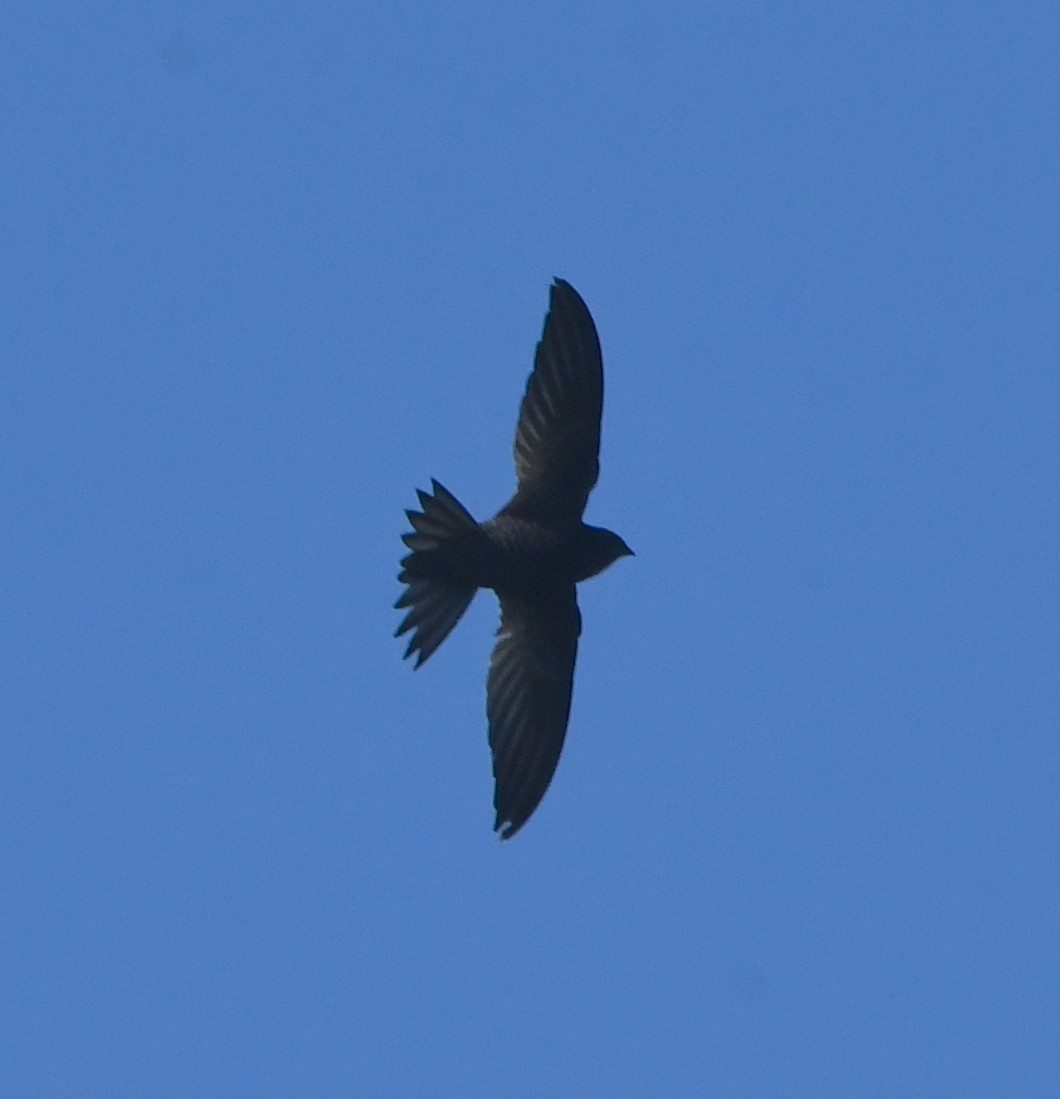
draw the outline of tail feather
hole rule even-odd
[[[416,667],[420,666],[442,643],[460,619],[477,590],[475,584],[460,580],[446,558],[446,549],[479,533],[478,524],[456,498],[438,482],[432,478],[433,495],[417,489],[421,512],[410,510],[406,512],[414,531],[402,535],[402,540],[412,552],[402,559],[399,580],[408,586],[395,604],[396,608],[410,608],[394,635],[399,636],[410,630],[414,631],[405,654],[406,658],[416,653]]]

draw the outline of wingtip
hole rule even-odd
[[[593,332],[595,337],[595,326],[587,305],[584,299],[579,292],[568,280],[555,276],[550,289],[550,309],[557,305],[557,299],[566,306],[586,315],[593,328]]]

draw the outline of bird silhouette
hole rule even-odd
[[[479,588],[491,588],[500,600],[501,620],[487,678],[487,713],[494,779],[495,830],[508,840],[526,823],[541,801],[557,768],[568,723],[581,618],[576,599],[576,584],[599,573],[631,550],[618,534],[582,522],[587,499],[598,478],[604,368],[597,331],[586,304],[570,284],[557,278],[550,289],[549,309],[520,408],[514,448],[518,489],[494,518],[479,524],[445,487],[432,478],[432,492],[417,491],[421,509],[405,511],[413,529],[402,538],[410,552],[402,559],[399,579],[407,587],[394,606],[408,610],[394,636],[413,631],[404,657],[416,655],[416,668],[428,659],[453,629]]]

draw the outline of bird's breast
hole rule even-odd
[[[546,523],[503,514],[481,525],[489,550],[482,586],[499,591],[530,591],[544,586],[550,588],[575,581],[571,556],[571,538],[563,531]]]

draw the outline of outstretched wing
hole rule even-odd
[[[495,781],[495,828],[505,840],[514,835],[533,813],[549,786],[562,750],[570,711],[575,660],[581,623],[573,584],[540,597],[501,597],[501,623],[490,666],[487,685],[487,711]]]
[[[550,306],[520,409],[514,448],[518,488],[507,512],[563,521],[579,520],[599,473],[599,452],[603,393],[603,369],[599,339],[588,307],[570,284],[557,278],[550,289]]]

